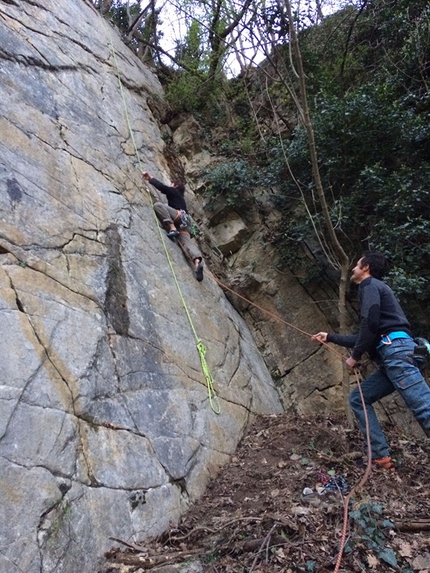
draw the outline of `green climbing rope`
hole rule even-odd
[[[172,261],[167,248],[165,238],[154,211],[153,211],[167,260],[183,306],[196,342],[196,346],[198,351],[203,374],[206,382],[208,394],[208,399],[212,410],[217,414],[221,412],[219,400],[214,388],[214,381],[211,373],[206,361],[206,354],[207,350],[205,346],[198,336],[185,300],[175,273]],[[117,77],[127,125],[131,140],[132,140],[139,168],[142,168],[139,154],[135,140],[130,120],[122,83],[118,64],[114,47],[110,32],[107,24],[102,16],[103,21],[109,37],[110,49],[112,54]],[[153,199],[149,192],[152,207],[153,205]]]

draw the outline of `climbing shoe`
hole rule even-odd
[[[172,230],[167,233],[168,238],[172,240],[173,242],[180,234],[181,233],[177,230]]]
[[[390,470],[388,471],[395,472],[395,466],[392,460],[391,456],[381,458],[377,459],[372,459],[372,467],[375,469]],[[365,468],[367,465],[367,455],[355,461],[355,465],[359,467]]]
[[[195,277],[197,281],[201,282],[203,279],[203,263],[201,260],[196,267],[195,272]]]
[[[391,456],[387,456],[387,457],[380,458],[373,461],[374,466],[377,468],[390,471],[393,472],[395,471],[395,467],[392,460]]]

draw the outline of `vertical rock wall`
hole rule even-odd
[[[0,572],[5,573],[82,573],[96,570],[96,562],[111,543],[109,536],[131,541],[155,535],[166,529],[204,489],[208,479],[235,449],[251,413],[274,413],[282,410],[272,379],[246,326],[207,271],[203,283],[197,283],[178,246],[162,238],[139,172],[147,169],[163,180],[169,179],[169,168],[163,155],[164,143],[148,102],[162,101],[163,93],[155,77],[130,52],[89,3],[79,0],[45,0],[41,2],[13,0],[0,2],[0,212],[0,372]],[[221,413],[212,410],[196,344],[200,338],[207,349],[206,361],[213,376]],[[131,139],[127,117],[134,133]]]

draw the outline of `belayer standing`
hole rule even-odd
[[[187,257],[192,261],[194,266],[195,277],[200,283],[203,279],[203,258],[201,252],[192,240],[190,234],[190,222],[187,211],[187,208],[184,196],[185,188],[184,184],[180,182],[172,182],[171,186],[167,186],[151,176],[148,172],[143,172],[142,177],[167,197],[167,204],[158,201],[154,203],[154,211],[167,232],[167,236],[173,241],[177,239]]]
[[[351,281],[359,285],[360,325],[358,334],[350,336],[323,332],[316,333],[311,339],[318,342],[331,342],[352,349],[351,356],[345,361],[349,370],[353,371],[365,351],[379,362],[379,368],[360,384],[366,408],[370,436],[371,452],[372,461],[378,466],[384,469],[393,469],[389,446],[383,433],[372,404],[397,390],[428,437],[430,434],[430,388],[420,372],[413,350],[418,346],[411,336],[410,325],[399,303],[390,288],[382,281],[387,265],[384,255],[378,252],[366,252],[358,261],[352,272]],[[366,427],[365,414],[358,387],[350,393],[350,404],[362,433],[366,439]]]

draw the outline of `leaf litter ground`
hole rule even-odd
[[[257,417],[229,462],[209,484],[206,494],[183,516],[179,525],[159,537],[139,544],[119,539],[119,546],[106,553],[106,562],[99,573],[138,573],[149,570],[165,573],[196,573],[202,571],[213,573],[322,573],[335,571],[344,520],[345,495],[336,490],[317,492],[329,478],[331,484],[339,484],[339,477],[352,489],[359,483],[366,469],[357,466],[353,460],[362,454],[362,440],[358,431],[346,429],[345,419],[333,417],[308,418],[285,415]],[[346,543],[337,572],[389,571],[430,573],[430,440],[405,438],[399,428],[389,426],[384,428],[391,445],[397,471],[373,470],[362,488],[352,494],[348,507]],[[313,494],[303,495],[304,488],[312,489]]]

